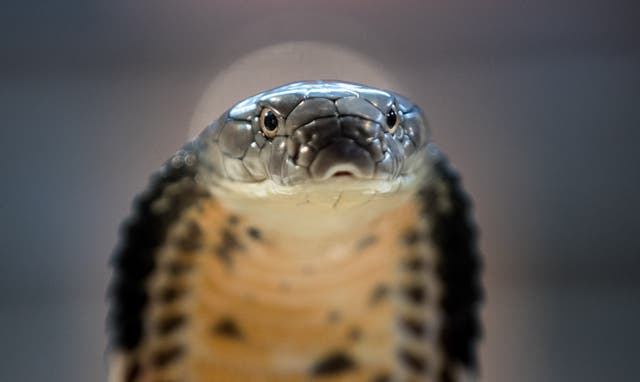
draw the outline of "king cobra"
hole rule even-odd
[[[409,100],[393,92],[339,81],[306,81],[284,85],[239,102],[176,153],[151,180],[148,189],[136,199],[132,216],[123,224],[122,237],[114,258],[110,318],[110,380],[120,382],[198,382],[202,381],[353,382],[469,381],[477,376],[478,309],[481,293],[475,226],[470,220],[470,204],[456,173],[432,141],[423,111]]]

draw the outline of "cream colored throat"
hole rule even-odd
[[[224,183],[215,191],[220,197],[221,202],[227,209],[247,218],[251,223],[261,227],[266,231],[300,239],[325,241],[330,235],[334,240],[345,234],[350,235],[353,231],[364,228],[376,218],[405,204],[414,194],[417,187],[416,177],[405,177],[392,181],[355,181],[351,179],[334,179],[320,183],[313,183],[290,187],[279,186],[268,180],[258,184],[244,184]]]

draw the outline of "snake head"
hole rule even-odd
[[[302,184],[323,182],[338,177],[359,180],[375,180],[392,181],[418,171],[425,157],[424,151],[429,139],[429,132],[422,111],[407,99],[391,92],[351,83],[332,81],[306,81],[288,84],[253,96],[236,104],[205,130],[199,140],[205,145],[202,161],[209,163],[211,180],[251,183],[270,181],[279,186],[293,186]]]

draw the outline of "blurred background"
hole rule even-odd
[[[336,46],[373,62],[392,78],[385,78],[427,110],[436,140],[458,167],[475,202],[475,215],[482,230],[487,300],[484,306],[485,336],[481,350],[483,382],[576,381],[627,381],[636,378],[640,332],[640,170],[640,32],[637,1],[450,1],[392,2],[218,1],[124,1],[4,2],[0,14],[0,174],[0,265],[0,381],[105,381],[105,290],[111,273],[107,265],[118,236],[118,223],[129,214],[131,199],[145,187],[149,175],[189,137],[196,110],[214,77],[233,68],[237,60],[269,45],[308,40]],[[244,86],[251,86],[253,76],[283,72],[276,64],[258,73],[246,72]],[[210,105],[216,111],[230,106]]]

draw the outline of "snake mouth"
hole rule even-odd
[[[341,137],[336,139],[326,147],[319,151],[316,157],[309,167],[310,174],[314,180],[324,180],[335,177],[344,178],[353,177],[351,178],[371,179],[375,171],[375,163],[368,151],[353,140],[348,138]]]
[[[355,175],[349,171],[338,171],[331,176],[334,177],[352,177]]]

